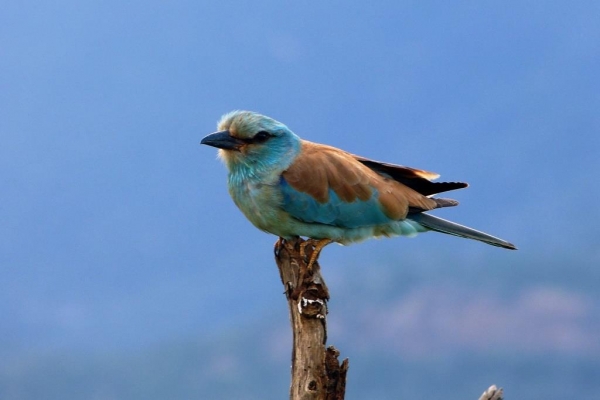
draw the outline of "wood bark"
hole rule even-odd
[[[339,364],[339,351],[332,346],[326,348],[327,332],[327,303],[329,299],[329,292],[321,274],[318,260],[309,271],[307,264],[314,247],[309,241],[306,246],[303,256],[300,247],[304,240],[299,238],[291,241],[279,240],[275,246],[275,257],[288,303],[293,334],[292,367],[292,379],[290,389],[290,400],[343,400],[345,395],[346,375],[348,367],[348,359]]]
[[[484,392],[479,399],[480,400],[502,400],[504,399],[503,394],[503,390],[502,388],[498,388],[496,385],[492,385],[485,391]]]
[[[329,299],[329,292],[321,274],[320,267],[317,260],[309,271],[307,265],[314,247],[309,240],[303,255],[299,247],[306,241],[299,238],[291,241],[280,239],[275,246],[275,257],[287,298],[293,334],[292,365],[292,379],[290,389],[290,400],[343,400],[345,395],[346,377],[348,366],[348,358],[341,363],[338,359],[340,352],[332,346],[326,347],[327,333],[327,303]],[[481,396],[478,400],[503,400],[503,390],[492,384]]]

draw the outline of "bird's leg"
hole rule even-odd
[[[278,257],[282,247],[285,243],[285,241],[282,237],[278,237],[278,239],[275,244],[274,247],[274,253],[276,257]]]
[[[306,241],[302,241],[299,245],[299,252],[300,256],[304,259],[306,259],[306,252],[305,250],[308,245],[312,245],[314,240],[312,239],[307,239]]]
[[[330,239],[309,239],[305,240],[301,240],[298,246],[298,254],[301,258],[302,261],[298,260],[298,264],[299,268],[298,273],[297,286],[290,294],[290,298],[297,299],[306,287],[304,285],[305,281],[309,281],[313,276],[313,267],[317,260],[323,248],[334,241]],[[306,246],[313,246],[309,256],[307,256]],[[290,242],[284,241],[282,245],[288,246]],[[291,249],[292,253],[295,250]]]
[[[314,249],[311,254],[307,267],[307,269],[311,274],[312,272],[312,268],[314,264],[317,260],[320,254],[320,253],[324,247],[333,242],[333,240],[329,239],[321,239],[317,241],[316,240],[316,244],[314,244]],[[314,239],[310,239],[310,240],[302,244],[308,243],[310,241],[315,241]],[[301,252],[303,251],[302,246],[301,244]]]
[[[278,239],[275,244],[274,247],[274,253],[276,257],[279,257],[280,251],[281,253],[282,248],[286,248],[290,253],[294,252],[294,248],[295,240],[289,240],[282,237],[278,237]],[[302,257],[306,258],[305,257],[304,254]]]

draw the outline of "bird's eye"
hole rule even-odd
[[[269,133],[265,131],[260,131],[253,137],[253,141],[256,143],[262,143],[272,137],[273,136]]]

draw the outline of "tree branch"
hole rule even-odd
[[[306,242],[300,238],[291,241],[279,240],[275,245],[275,257],[287,298],[293,333],[292,368],[292,380],[290,388],[290,400],[343,400],[345,395],[346,377],[348,366],[348,358],[340,364],[338,359],[340,352],[332,346],[326,347],[327,331],[326,316],[328,312],[327,305],[329,298],[329,291],[321,275],[319,263],[317,261],[309,271],[306,264],[315,248],[311,244],[307,245],[305,257],[301,255],[300,244]],[[503,390],[492,384],[481,396],[479,400],[503,400]]]
[[[338,360],[339,351],[332,346],[326,349],[327,329],[326,319],[329,291],[321,275],[318,261],[308,271],[307,262],[314,249],[310,244],[305,248],[306,257],[301,257],[300,246],[304,241],[300,238],[291,241],[279,240],[275,246],[275,257],[288,302],[293,333],[292,370],[292,380],[290,388],[290,400],[343,400],[345,394],[346,374],[348,367],[347,358],[340,364]]]
[[[503,390],[502,388],[498,388],[494,385],[492,385],[483,393],[479,399],[480,400],[503,400]]]

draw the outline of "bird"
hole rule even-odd
[[[424,170],[368,159],[331,146],[302,139],[281,122],[256,112],[236,110],[223,115],[217,125],[217,131],[203,138],[201,144],[219,148],[218,153],[228,170],[228,190],[235,204],[252,224],[261,230],[275,235],[285,241],[304,236],[315,243],[309,265],[313,264],[325,246],[333,242],[346,245],[371,238],[401,236],[413,236],[430,230],[479,241],[498,247],[515,250],[515,245],[502,239],[430,214],[433,209],[456,206],[458,202],[452,199],[432,197],[440,193],[467,187],[465,182],[432,182],[440,175]]]

